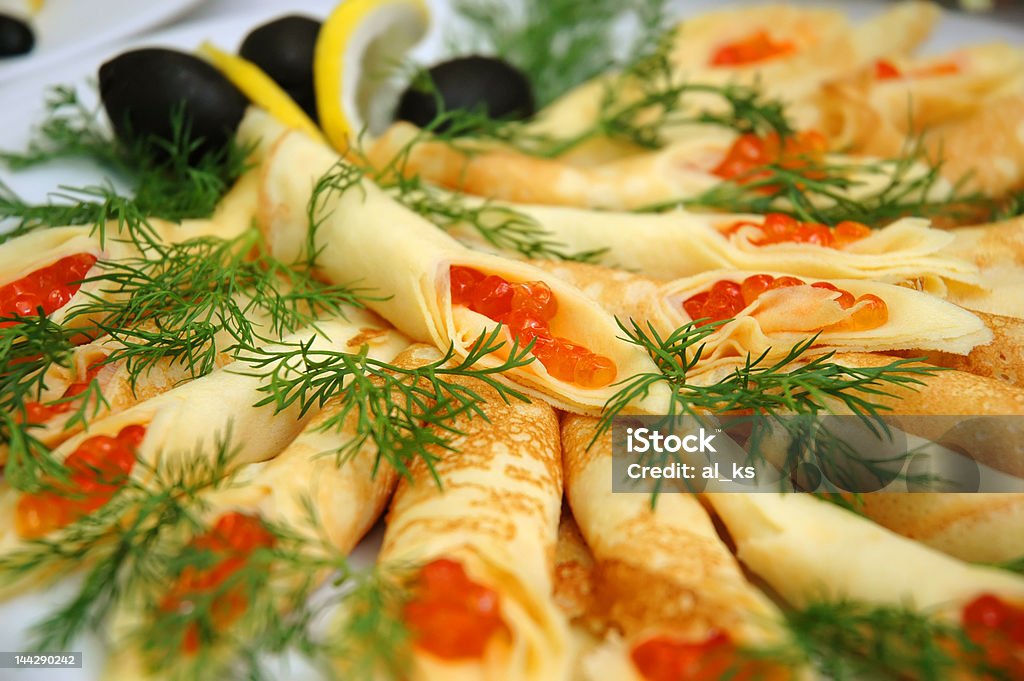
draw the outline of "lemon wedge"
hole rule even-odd
[[[380,119],[380,96],[387,83],[387,70],[397,65],[404,54],[425,35],[429,22],[429,12],[423,0],[345,0],[339,4],[323,24],[314,50],[314,81],[320,125],[334,149],[345,152],[353,138],[367,129],[372,133],[381,132],[374,124]]]
[[[199,50],[217,69],[255,104],[263,108],[282,124],[290,128],[298,130],[321,142],[325,141],[318,127],[283,89],[271,78],[255,64],[241,57],[223,51],[209,43],[203,43]]]

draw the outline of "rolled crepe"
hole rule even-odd
[[[992,340],[992,334],[976,316],[954,305],[927,294],[902,287],[862,280],[835,279],[827,282],[851,293],[855,298],[868,294],[876,295],[886,303],[889,320],[875,329],[859,330],[825,329],[829,325],[841,321],[857,306],[844,311],[834,300],[838,294],[827,289],[804,286],[777,289],[764,294],[719,328],[703,342],[702,358],[691,375],[715,371],[767,352],[766,361],[781,359],[794,345],[820,332],[814,351],[880,351],[897,349],[932,350],[961,354]],[[751,273],[720,270],[658,285],[655,290],[650,282],[634,275],[621,274],[608,285],[600,268],[554,264],[546,268],[569,280],[604,304],[611,305],[615,315],[653,324],[660,333],[667,334],[694,320],[684,310],[683,303],[692,296],[708,290],[717,281],[742,282]],[[642,299],[625,299],[621,290],[647,295]],[[821,281],[811,277],[803,277],[806,283]]]
[[[1018,417],[1024,414],[1024,390],[999,380],[949,369],[927,377],[919,377],[921,386],[886,386],[884,395],[871,395],[871,401],[896,416],[894,423],[903,430],[963,452],[978,462],[1017,477],[1024,477],[1024,423]],[[884,366],[897,359],[880,354],[852,353],[837,353],[832,360],[844,366],[864,368]],[[970,419],[969,416],[1004,417],[996,419]]]
[[[277,412],[273,404],[254,406],[268,395],[259,389],[266,383],[245,360],[239,360],[219,370],[169,391],[112,416],[91,423],[88,431],[75,435],[52,452],[57,461],[65,459],[86,439],[98,435],[116,436],[125,426],[140,425],[147,429],[136,451],[137,462],[131,475],[144,483],[153,477],[155,470],[191,470],[213,460],[220,449],[229,453],[227,470],[271,458],[284,449],[319,411],[315,404],[302,416],[298,400]],[[330,320],[318,323],[318,330],[310,330],[288,337],[288,343],[309,343],[312,349],[357,352],[365,343],[371,347],[380,343],[393,348],[394,338],[374,316],[353,309],[349,314],[350,321]],[[0,529],[0,552],[15,551],[27,543],[17,535],[13,521],[18,494],[9,489],[0,500],[0,517],[7,520]],[[273,364],[262,368],[261,372],[275,368]],[[50,536],[59,538],[60,530],[55,530]]]
[[[941,366],[1001,380],[1019,387],[1024,387],[1024,319],[980,312],[973,313],[992,331],[993,340],[986,344],[977,346],[966,355],[956,355],[943,352],[930,352],[925,354],[926,361]]]
[[[451,346],[457,355],[464,358],[481,335],[498,323],[451,301],[449,267],[464,266],[514,282],[542,281],[546,274],[530,265],[467,249],[425,220],[394,201],[365,178],[343,192],[329,192],[318,205],[319,226],[310,234],[307,211],[314,182],[339,160],[330,150],[294,132],[283,137],[265,164],[261,210],[270,251],[287,263],[301,256],[309,238],[318,252],[316,274],[335,283],[354,282],[381,297],[368,300],[367,305],[415,340],[432,343],[443,350]],[[614,319],[597,304],[571,286],[554,279],[549,282],[559,308],[551,323],[551,331],[614,361],[619,378],[656,370],[646,352],[621,340]],[[591,388],[553,378],[539,361],[495,377],[514,382],[533,395],[540,396],[559,407],[572,411],[597,412],[615,392],[613,385]],[[659,391],[632,405],[637,410],[657,413],[666,406],[667,392]],[[491,354],[480,361],[489,367],[499,364],[501,359]],[[506,350],[513,339],[505,330]]]
[[[343,406],[335,401],[327,404],[286,449],[269,461],[247,465],[237,472],[230,486],[202,494],[203,518],[211,528],[222,515],[233,511],[253,515],[274,526],[287,530],[292,536],[318,547],[325,542],[342,554],[349,554],[379,518],[394,489],[398,474],[389,464],[378,464],[376,448],[368,442],[342,463],[330,455],[356,436],[357,415],[351,412],[342,427],[323,428],[326,420],[335,416]],[[139,609],[152,594],[131,593],[132,598],[121,602],[111,624],[114,653],[106,662],[103,679],[144,679],[175,678],[166,670],[151,670],[136,645],[137,638],[148,625]],[[409,342],[394,330],[365,336],[369,343],[368,356],[389,363]],[[226,657],[231,651],[203,651]],[[318,582],[328,576],[323,573],[313,576]],[[286,584],[289,575],[282,574]]]
[[[631,659],[631,649],[649,638],[664,636],[688,643],[701,644],[717,633],[725,633],[733,644],[743,647],[773,646],[785,641],[781,615],[769,599],[747,580],[695,495],[682,493],[661,494],[654,509],[647,493],[613,493],[612,436],[608,431],[591,447],[597,419],[567,415],[562,424],[563,464],[565,469],[567,497],[575,518],[595,560],[592,601],[603,623],[623,636],[611,636],[581,663],[584,679],[642,679]]]
[[[734,269],[750,271],[778,270],[797,275],[852,279],[869,279],[889,283],[912,281],[933,294],[945,295],[947,279],[968,287],[977,281],[977,267],[965,260],[941,252],[956,238],[944,230],[931,229],[926,219],[904,218],[840,249],[795,242],[757,245],[764,217],[750,214],[716,215],[692,213],[681,210],[658,214],[619,213],[566,207],[486,202],[456,195],[451,198],[477,207],[487,205],[494,209],[497,220],[508,216],[505,210],[524,215],[546,233],[544,237],[569,253],[600,251],[596,263],[628,270],[656,278],[669,279],[695,275],[711,269]],[[480,250],[490,247],[469,224],[456,224],[448,230],[458,239]],[[730,235],[723,231],[739,223],[752,223]],[[501,254],[516,257],[518,253],[508,249]]]
[[[119,412],[171,389],[196,377],[194,368],[180,358],[161,358],[141,371],[130,370],[128,357],[106,361],[113,354],[124,350],[125,344],[108,336],[103,336],[98,340],[76,346],[72,349],[68,367],[53,363],[44,370],[44,387],[34,402],[45,405],[62,398],[72,386],[89,386],[95,379],[103,401],[90,396],[87,415],[90,422]],[[51,449],[85,428],[87,424],[71,419],[81,403],[70,403],[66,412],[53,414],[43,422],[29,427],[31,436]],[[267,313],[251,306],[251,297],[239,292],[234,297],[240,308],[247,310],[247,317],[254,331],[264,337],[275,337],[279,334],[267,333],[272,323]],[[221,329],[213,335],[210,348],[214,355],[214,367],[219,368],[231,362],[234,358],[227,352],[238,340],[228,331]],[[139,327],[138,332],[155,333],[159,330],[155,324],[148,323]],[[7,443],[0,443],[0,464],[6,461],[9,449]]]
[[[489,423],[480,418],[455,422],[461,433],[450,442],[457,451],[438,451],[433,473],[422,459],[410,464],[411,478],[400,481],[388,518],[388,524],[379,558],[381,567],[421,565],[443,558],[459,562],[473,582],[496,591],[504,630],[493,634],[482,657],[457,660],[442,659],[415,646],[410,681],[445,679],[557,680],[566,678],[570,661],[565,622],[552,601],[552,570],[562,495],[562,478],[557,417],[551,408],[540,402],[504,402],[495,391],[476,380],[453,379],[485,396],[482,406]],[[425,362],[440,357],[435,349],[423,347],[417,351]]]
[[[1024,557],[1024,494],[1003,493],[999,494],[918,493],[914,494],[881,493],[861,495],[859,509],[871,519],[892,531],[964,561],[987,563],[1001,563]]]
[[[367,152],[369,163],[377,169],[387,168],[396,157],[401,157],[398,170],[407,176],[417,176],[443,187],[481,196],[520,203],[584,207],[615,210],[630,210],[692,198],[720,184],[724,180],[712,172],[726,156],[738,135],[734,130],[706,125],[681,126],[674,135],[675,141],[664,148],[589,167],[580,167],[561,160],[536,157],[513,150],[484,146],[468,149],[438,141],[409,123],[401,122],[395,124],[371,145]],[[851,182],[843,192],[851,200],[873,195],[889,182],[888,174],[866,170],[881,163],[878,159],[829,154],[826,161],[848,169],[846,176]],[[948,183],[938,182],[928,188],[926,199],[935,200],[947,197],[952,189]],[[905,169],[904,181],[920,178],[928,171],[922,164],[913,164]],[[821,206],[831,205],[832,199],[812,197]]]
[[[1012,599],[1024,599],[1024,579],[1007,571],[968,564],[898,535],[833,504],[808,495],[761,493],[757,494],[709,494],[705,496],[730,533],[741,561],[791,604],[798,607],[821,601],[833,602],[847,599],[872,604],[902,606],[941,613],[955,619],[963,606],[985,592]]]
[[[50,228],[27,233],[0,245],[0,287],[16,281],[67,257],[84,254],[105,262],[114,262],[142,257],[142,253],[132,239],[132,235],[115,221],[108,221],[103,236],[91,225]],[[178,223],[152,218],[148,219],[150,230],[158,241],[169,244],[207,236],[229,239],[249,228],[255,211],[256,175],[250,174],[242,177],[233,189],[227,193],[211,219],[186,220]],[[112,290],[108,282],[100,281],[85,282],[65,305],[49,314],[47,318],[61,325],[75,307],[95,299],[114,301],[124,299],[126,293]],[[74,328],[87,327],[93,319],[91,315],[72,313]],[[96,277],[102,274],[102,268],[94,265],[80,278]]]

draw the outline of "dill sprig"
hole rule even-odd
[[[90,566],[78,590],[73,597],[32,627],[32,647],[38,650],[64,650],[83,631],[99,627],[123,596],[140,585],[159,582],[172,553],[165,550],[169,538],[186,526],[198,527],[203,506],[202,492],[232,483],[230,433],[215,437],[210,451],[198,448],[184,456],[166,456],[156,466],[136,461],[140,474],[134,474],[106,505],[48,536],[28,542],[22,547],[0,556],[0,584],[15,583],[32,575],[54,578],[85,564]]]
[[[729,128],[740,133],[777,134],[781,139],[793,134],[794,129],[787,116],[783,102],[767,97],[758,87],[733,83],[713,84],[690,81],[674,69],[670,57],[674,31],[669,31],[649,38],[641,51],[620,72],[605,79],[596,117],[581,130],[566,137],[537,132],[526,123],[490,119],[484,112],[473,110],[443,111],[428,128],[435,132],[435,138],[461,148],[466,140],[494,140],[513,147],[521,152],[544,158],[558,157],[591,140],[603,138],[625,142],[644,149],[658,149],[669,143],[673,130],[692,125],[709,125]],[[417,81],[417,86],[429,93],[434,87],[428,77]],[[697,106],[694,97],[705,97],[705,102]],[[710,98],[718,99],[717,106],[710,106]]]
[[[183,574],[209,571],[225,558],[214,549],[200,546],[183,537],[173,558],[165,567],[163,582],[150,584],[143,598],[144,621],[132,637],[152,667],[171,671],[172,678],[195,679],[218,678],[227,670],[245,678],[272,678],[264,666],[266,656],[292,651],[330,672],[330,662],[343,647],[348,661],[361,668],[376,664],[378,657],[399,665],[406,633],[397,613],[405,593],[398,589],[394,578],[377,569],[357,570],[325,534],[316,508],[308,497],[300,498],[306,515],[297,527],[261,520],[273,540],[272,547],[258,548],[241,557],[231,574],[210,588],[186,594],[188,608],[166,607],[167,587]],[[319,635],[316,624],[324,612],[340,604],[347,616],[340,637]],[[316,589],[330,576],[334,589],[329,598],[312,598]],[[192,538],[210,530],[210,522],[189,531]],[[223,622],[226,601],[235,609],[230,623]]]
[[[498,392],[501,399],[529,401],[526,395],[504,384],[497,376],[530,364],[534,359],[529,347],[521,347],[514,341],[506,359],[496,366],[475,366],[484,358],[505,348],[500,326],[477,337],[464,358],[458,360],[453,346],[441,358],[414,368],[405,368],[369,357],[366,346],[357,352],[312,349],[312,341],[265,348],[248,347],[242,350],[238,358],[253,367],[253,374],[266,380],[260,389],[268,395],[257,406],[273,404],[277,412],[297,403],[303,414],[313,407],[322,408],[328,401],[337,400],[341,408],[320,424],[321,430],[341,429],[354,413],[356,426],[350,438],[333,453],[340,463],[357,452],[368,440],[375,446],[378,459],[385,461],[402,475],[410,476],[409,463],[420,458],[432,469],[438,457],[437,450],[452,450],[451,437],[461,434],[454,421],[461,416],[486,418],[481,405],[484,399],[477,391],[451,379],[458,377],[473,377]]]
[[[605,406],[600,433],[608,429],[613,418],[635,399],[647,396],[654,385],[665,383],[673,390],[668,415],[683,414],[696,415],[752,410],[756,413],[777,413],[804,414],[833,413],[836,403],[853,414],[877,417],[887,408],[871,402],[871,397],[891,396],[891,388],[923,386],[925,379],[942,369],[936,367],[922,366],[919,359],[900,359],[879,367],[847,367],[831,361],[835,353],[831,351],[808,360],[808,355],[817,340],[816,336],[795,344],[779,360],[767,361],[767,352],[757,357],[749,356],[724,379],[709,385],[691,382],[689,377],[702,360],[704,343],[725,321],[698,326],[698,322],[690,322],[663,337],[650,323],[646,328],[631,319],[629,326],[619,322],[624,340],[645,350],[652,358],[660,371],[640,374],[620,382],[621,387]]]
[[[99,292],[69,310],[68,321],[88,317],[95,329],[122,344],[110,353],[105,363],[125,360],[132,382],[157,363],[168,360],[187,366],[192,377],[204,376],[215,368],[218,354],[226,349],[215,344],[215,336],[224,335],[233,343],[250,346],[262,340],[273,340],[312,324],[322,315],[344,316],[346,307],[361,307],[364,293],[344,286],[328,285],[315,280],[307,273],[290,267],[270,255],[258,231],[252,228],[233,238],[206,236],[179,243],[155,245],[142,255],[112,262],[97,262],[99,272],[86,280],[102,285]]]
[[[442,230],[471,229],[487,244],[500,251],[512,251],[528,258],[595,262],[604,250],[569,252],[565,244],[551,238],[550,233],[532,217],[509,206],[499,206],[487,201],[475,202],[456,192],[442,191],[430,185],[418,175],[407,172],[409,157],[415,146],[429,139],[442,139],[455,142],[475,119],[460,112],[447,112],[439,115],[430,125],[419,131],[385,163],[371,170],[371,163],[357,146],[348,152],[359,160],[358,166],[340,160],[316,182],[308,209],[309,232],[302,266],[310,266],[317,254],[313,245],[316,230],[325,218],[322,208],[329,197],[355,188],[360,180],[367,176],[407,208],[422,216]]]
[[[894,465],[911,454],[903,452],[888,458],[875,459],[863,456],[851,442],[817,419],[799,417],[845,412],[860,418],[872,434],[880,438],[892,436],[880,413],[889,409],[872,401],[876,397],[888,397],[894,388],[916,388],[940,369],[916,363],[920,360],[900,359],[879,367],[848,367],[832,362],[833,352],[808,357],[817,339],[813,337],[794,345],[778,360],[769,360],[767,352],[755,357],[749,355],[727,375],[711,384],[690,380],[694,369],[701,363],[706,340],[725,322],[690,322],[664,337],[649,322],[646,328],[632,319],[628,325],[618,322],[625,341],[647,351],[659,371],[639,374],[617,383],[618,390],[605,405],[593,442],[610,429],[615,418],[633,401],[647,396],[655,386],[663,384],[670,388],[670,400],[665,419],[670,423],[685,415],[701,420],[712,414],[724,414],[733,427],[752,424],[745,449],[752,458],[760,454],[766,437],[777,428],[787,435],[784,470],[795,471],[801,462],[810,462],[825,470],[830,480],[847,489],[859,490],[866,475],[871,481],[890,480],[894,477]],[[913,481],[922,485],[936,482],[927,476],[917,476]],[[653,502],[661,488],[656,486]]]
[[[750,651],[752,657],[791,663],[805,661],[827,678],[842,681],[867,678],[876,679],[895,679],[911,678],[920,681],[942,681],[953,677],[957,671],[971,671],[981,678],[1010,681],[1010,672],[985,661],[982,649],[970,640],[962,628],[931,615],[901,606],[878,605],[847,601],[813,603],[802,608],[784,611],[784,615],[790,636],[789,644],[776,649]]]
[[[631,20],[639,25],[641,37],[646,37],[662,26],[665,18],[665,0],[593,0],[585,4],[572,0],[529,0],[513,11],[508,3],[497,0],[457,0],[454,6],[456,12],[469,26],[469,31],[460,31],[456,37],[461,50],[472,49],[491,52],[520,68],[529,77],[538,106],[545,105],[573,87],[608,69],[622,42],[615,30],[617,22]]]
[[[941,163],[929,159],[919,145],[912,145],[901,157],[864,163],[840,162],[810,158],[802,159],[798,169],[771,163],[753,170],[750,175],[719,183],[695,197],[669,201],[645,207],[641,211],[658,212],[679,208],[704,209],[758,213],[779,212],[791,215],[801,220],[833,225],[847,219],[878,228],[904,216],[955,218],[983,200],[978,194],[961,194],[959,182],[944,196]],[[873,183],[878,187],[868,191],[857,190]]]
[[[39,490],[47,478],[63,480],[66,476],[63,466],[52,458],[48,448],[33,435],[34,425],[25,422],[28,402],[39,402],[46,387],[46,369],[52,365],[70,366],[75,339],[81,332],[64,328],[41,315],[33,317],[0,317],[0,441],[7,443],[8,455],[4,475],[8,482],[19,490]],[[102,397],[98,396],[93,382],[79,399],[78,404],[70,416],[70,423],[80,422],[90,410],[100,408]]]
[[[174,220],[209,216],[230,185],[245,170],[248,151],[231,143],[223,149],[197,155],[202,140],[192,140],[190,126],[181,107],[171,112],[172,133],[171,139],[143,138],[129,145],[119,142],[102,119],[100,107],[88,107],[75,87],[57,86],[50,91],[46,103],[47,115],[24,152],[0,151],[0,160],[15,171],[59,160],[84,159],[94,162],[132,189],[130,197],[119,194],[112,184],[79,188],[64,187],[53,197],[57,201],[34,205],[24,202],[6,187],[0,188],[0,220],[11,219],[14,223],[13,231],[3,236],[4,240],[36,229],[71,224],[91,224],[101,231],[106,220],[114,219],[129,227],[130,234],[140,228],[142,237],[147,234],[147,219],[153,217]]]

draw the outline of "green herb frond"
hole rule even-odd
[[[433,471],[438,449],[451,451],[451,438],[461,433],[455,423],[459,417],[484,417],[482,405],[484,398],[477,390],[450,379],[462,377],[477,379],[498,393],[501,399],[529,401],[526,395],[502,382],[497,376],[529,364],[534,359],[529,348],[513,343],[505,360],[495,366],[477,365],[486,357],[505,349],[501,326],[480,335],[461,360],[452,347],[439,359],[415,368],[405,368],[369,357],[367,347],[358,352],[313,349],[312,341],[269,348],[245,347],[240,356],[266,384],[260,389],[268,395],[257,406],[272,404],[278,412],[297,403],[302,414],[336,400],[340,408],[323,421],[320,427],[325,430],[345,428],[354,415],[355,426],[350,438],[333,453],[340,463],[357,452],[368,441],[374,445],[379,460],[385,461],[403,475],[410,475],[409,464],[422,459]]]

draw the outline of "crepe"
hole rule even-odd
[[[1009,599],[1024,599],[1024,578],[1006,571],[968,564],[898,535],[837,506],[808,495],[763,493],[755,494],[709,494],[704,496],[724,523],[736,545],[738,558],[790,604],[799,607],[820,601],[833,602],[848,599],[871,604],[903,606],[957,618],[961,607],[985,592]]]
[[[157,471],[194,470],[211,465],[221,449],[229,454],[225,471],[273,457],[284,449],[320,410],[315,403],[303,414],[298,400],[276,411],[274,404],[256,405],[268,395],[260,388],[267,383],[248,362],[239,360],[225,367],[109,417],[91,423],[89,430],[71,437],[53,452],[54,459],[62,461],[87,438],[99,435],[116,436],[125,426],[142,425],[147,429],[135,451],[137,461],[130,474],[141,482],[150,481]],[[312,349],[358,352],[361,345],[393,347],[394,337],[374,316],[351,309],[348,320],[326,320],[318,323],[318,330],[311,329],[287,338],[286,343],[308,343]],[[20,495],[8,489],[0,503],[0,517],[6,520],[0,530],[0,552],[10,552],[25,544],[14,527],[14,508]],[[276,361],[260,369],[261,373],[274,369],[280,362]],[[295,369],[282,369],[282,376],[289,376]],[[59,529],[46,536],[60,536]]]
[[[950,255],[957,255],[973,262],[979,267],[980,273],[979,287],[963,288],[957,286],[951,287],[950,300],[970,309],[996,314],[1024,318],[1024,296],[1019,295],[1024,285],[1024,217],[1017,217],[1002,221],[952,230],[956,239],[943,251]]]
[[[1003,493],[997,494],[918,493],[914,494],[883,493],[861,495],[858,508],[871,519],[894,532],[927,545],[961,560],[978,563],[1001,563],[1024,557],[1024,494]]]
[[[478,392],[487,400],[481,405],[489,422],[479,417],[455,422],[461,433],[450,442],[457,451],[434,451],[438,458],[432,472],[420,458],[410,464],[411,480],[401,480],[389,513],[383,546],[378,559],[382,570],[392,566],[421,566],[440,559],[458,561],[473,582],[496,591],[503,629],[492,634],[482,656],[451,659],[436,656],[416,645],[410,681],[433,679],[555,680],[568,678],[569,654],[565,623],[552,601],[552,570],[562,493],[557,417],[552,409],[543,403],[504,402],[494,390],[473,379],[454,378],[459,383]],[[425,362],[441,357],[435,349],[424,347],[418,351]]]
[[[707,125],[679,126],[674,135],[674,141],[663,148],[592,166],[580,167],[558,159],[543,158],[508,149],[495,148],[491,145],[454,145],[432,139],[431,135],[408,123],[398,122],[368,147],[367,157],[372,167],[379,169],[389,168],[395,158],[401,158],[397,170],[410,177],[416,176],[442,187],[484,197],[520,203],[569,206],[615,210],[631,210],[693,198],[723,182],[722,178],[712,172],[726,156],[738,136],[735,130]],[[880,161],[875,158],[827,154],[824,161],[845,168],[850,184],[843,192],[844,197],[855,200],[878,191],[887,184],[887,174],[871,171]],[[940,180],[928,188],[927,199],[938,200],[949,195],[952,186]],[[903,181],[911,181],[924,176],[928,169],[915,162],[904,168]],[[816,204],[829,205],[832,199],[811,197]]]
[[[325,421],[337,415],[343,405],[335,401],[327,404],[286,449],[269,461],[250,464],[238,471],[231,485],[202,494],[202,519],[212,528],[226,513],[243,513],[288,532],[295,540],[316,547],[326,544],[341,554],[349,554],[382,514],[397,481],[396,470],[386,463],[380,466],[371,440],[342,462],[331,454],[356,437],[357,415],[351,412],[341,428],[331,426],[325,430]],[[115,651],[105,665],[103,679],[145,679],[174,678],[165,670],[150,669],[137,645],[137,639],[148,625],[141,609],[148,599],[158,599],[163,593],[129,593],[130,598],[120,602],[110,627]],[[369,341],[368,357],[389,363],[407,344],[406,339],[393,330],[368,333],[360,340]],[[268,588],[281,588],[284,594],[290,582],[288,567],[281,566]],[[227,657],[227,651],[215,648],[203,651],[215,659]],[[320,582],[328,576],[323,571],[312,578]]]
[[[59,227],[37,230],[11,239],[0,246],[0,286],[14,282],[70,256],[85,254],[104,262],[114,262],[144,257],[128,228],[113,220],[107,222],[102,232],[91,225]],[[256,209],[256,176],[250,173],[242,176],[236,184],[223,198],[211,218],[188,220],[176,223],[154,218],[147,218],[148,231],[163,244],[170,244],[207,236],[229,239],[249,228]],[[113,301],[123,299],[123,295],[113,289],[108,281],[84,282],[67,302],[47,317],[56,324],[62,324],[75,307],[92,299]],[[94,321],[93,315],[73,314],[72,328],[82,328]],[[103,268],[94,264],[81,278],[102,276]]]
[[[1024,415],[1024,389],[1006,383],[1000,380],[949,369],[927,377],[918,377],[922,384],[910,386],[887,386],[884,394],[871,395],[871,402],[886,410],[883,414],[898,415],[893,419],[899,428],[966,454],[980,463],[1019,478],[1024,477],[1024,422],[1018,417]],[[838,353],[831,359],[841,365],[860,368],[887,366],[898,358],[877,354],[854,353]],[[970,419],[971,416],[1000,418]]]
[[[262,223],[271,252],[286,263],[302,257],[310,241],[317,253],[316,274],[332,282],[356,285],[369,290],[367,305],[415,340],[428,342],[443,350],[451,346],[458,357],[465,357],[481,335],[497,325],[492,319],[451,301],[450,271],[453,266],[463,266],[516,283],[545,280],[544,273],[530,265],[467,249],[413,212],[407,210],[366,179],[353,179],[347,188],[322,193],[314,217],[318,226],[310,232],[307,211],[314,183],[333,166],[345,173],[355,172],[328,149],[294,132],[283,137],[265,164],[261,205]],[[613,361],[618,378],[655,370],[648,354],[618,338],[619,330],[611,316],[579,291],[554,279],[549,282],[559,310],[550,325],[552,334],[563,337]],[[591,387],[554,378],[539,361],[495,377],[515,384],[561,408],[573,411],[597,412],[616,391],[610,384]],[[638,410],[658,413],[666,405],[667,392],[657,390],[632,406]],[[480,359],[482,365],[496,366],[501,360],[493,354]],[[504,339],[512,341],[505,326]]]
[[[1024,388],[1024,319],[980,312],[973,312],[993,334],[993,340],[989,343],[977,346],[966,355],[958,355],[942,352],[930,352],[914,356],[922,356],[930,363],[949,368],[997,379]]]
[[[723,632],[736,647],[774,646],[784,642],[782,616],[768,598],[746,580],[728,548],[719,538],[705,510],[694,495],[683,493],[662,493],[653,509],[647,493],[613,493],[612,440],[610,431],[588,448],[595,434],[596,418],[567,415],[561,426],[567,497],[581,532],[594,556],[592,614],[603,621],[606,629],[615,632],[581,660],[584,679],[642,679],[642,675],[631,660],[632,651],[647,640],[664,638],[698,645]]]
[[[467,206],[483,209],[496,222],[515,214],[524,216],[545,232],[542,238],[556,244],[565,253],[598,252],[595,262],[662,279],[675,279],[715,269],[734,269],[750,271],[780,270],[791,274],[826,278],[867,279],[889,283],[912,281],[919,287],[937,295],[945,295],[947,280],[968,288],[977,281],[977,266],[944,252],[956,238],[948,232],[931,228],[925,219],[904,218],[840,249],[793,242],[758,245],[765,217],[747,214],[700,214],[680,210],[657,214],[640,214],[590,210],[568,207],[486,202],[473,197],[441,194],[440,198],[464,202]],[[447,228],[455,237],[481,251],[492,248],[470,224],[462,223]],[[730,235],[723,232],[739,223],[752,223]],[[502,249],[501,255],[521,257],[514,249]]]
[[[886,303],[889,319],[877,328],[861,330],[825,329],[829,325],[839,322],[850,314],[833,301],[838,294],[827,289],[804,286],[778,289],[763,294],[705,340],[700,362],[691,374],[720,371],[746,360],[748,354],[755,357],[767,352],[765,362],[781,359],[794,345],[820,332],[814,354],[835,350],[856,351],[879,351],[901,349],[920,351],[934,349],[953,354],[964,354],[992,340],[992,334],[976,316],[958,307],[927,294],[902,287],[862,280],[834,279],[827,282],[858,297],[867,294],[876,295]],[[660,284],[629,274],[613,275],[606,279],[604,269],[593,267],[554,264],[544,267],[559,276],[563,276],[606,306],[619,318],[651,323],[664,336],[692,321],[682,304],[691,297],[707,290],[717,281],[741,282],[752,273],[719,270]],[[811,277],[803,277],[804,282],[821,281]],[[789,276],[775,272],[772,277]]]

